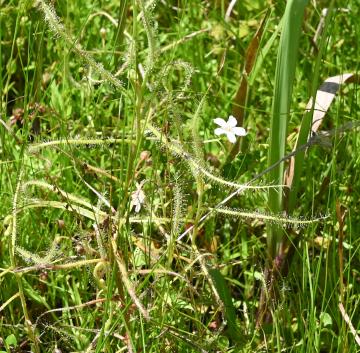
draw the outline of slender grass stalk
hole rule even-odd
[[[170,238],[168,242],[168,267],[171,268],[171,265],[173,260],[176,240],[176,237],[178,233],[181,219],[182,205],[184,201],[182,195],[181,189],[178,180],[176,180],[174,191],[174,200],[173,219],[171,223],[171,229]]]
[[[20,293],[18,292],[16,293],[0,306],[0,312],[2,312],[13,300],[17,299],[20,295]]]
[[[290,110],[297,58],[302,21],[307,0],[288,0],[283,20],[283,25],[277,59],[274,90],[272,114],[270,132],[270,146],[268,160],[269,167],[285,156],[285,148],[286,142],[288,121]],[[268,224],[268,230],[267,241],[269,258],[273,259],[279,251],[283,235],[281,227],[275,224]],[[269,190],[268,205],[271,212],[277,214],[281,212],[283,207],[283,187],[281,186]],[[284,169],[284,164],[280,163],[277,168],[274,168],[269,174],[269,181],[277,185],[281,185],[283,181]]]
[[[116,240],[115,239],[111,239],[111,243],[116,262],[120,271],[122,280],[124,285],[133,301],[145,319],[149,320],[150,318],[148,311],[146,310],[138,298],[135,289],[128,276],[128,272],[126,268],[126,265],[120,254],[120,253],[116,244]]]
[[[17,213],[19,202],[21,199],[21,186],[22,180],[24,176],[24,169],[21,163],[16,187],[13,200],[12,220],[12,224],[10,241],[9,246],[11,266],[14,268],[16,267],[16,260],[15,256],[17,233]],[[18,273],[15,273],[16,280],[18,287],[18,291],[20,298],[24,315],[25,321],[25,326],[27,330],[28,335],[32,343],[32,347],[36,353],[40,353],[40,350],[33,326],[30,317],[27,307],[25,293],[22,280],[22,274]]]
[[[204,183],[204,179],[202,173],[197,173],[194,168],[195,180],[196,178],[197,199],[196,214],[194,224],[194,228],[193,228],[191,240],[193,247],[195,247],[198,230],[198,222],[200,221],[203,210]],[[194,143],[195,157],[196,155],[197,160],[202,161],[203,159],[203,153],[201,149],[201,144],[199,140],[198,134],[199,126],[199,119],[201,110],[205,102],[206,95],[204,95],[199,103],[195,113],[194,114],[192,120],[192,135]]]
[[[114,52],[121,49],[121,46],[123,43],[124,38],[125,34],[124,35],[126,20],[127,12],[129,4],[128,5],[128,0],[120,0],[119,3],[119,13],[118,11],[119,18],[117,26],[116,35],[115,39]],[[114,55],[115,63],[115,67],[117,67],[120,59],[118,55]]]

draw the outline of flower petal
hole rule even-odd
[[[138,194],[138,200],[141,204],[144,203],[146,197],[144,192],[141,190],[140,190]]]
[[[232,131],[235,135],[240,136],[246,136],[247,134],[246,130],[242,127],[235,127],[231,129],[233,130]]]
[[[227,125],[229,126],[227,127],[232,127],[230,128],[236,127],[237,123],[237,122],[236,118],[232,115],[230,115],[228,119]]]
[[[236,137],[234,133],[232,132],[226,132],[227,137],[228,139],[231,143],[235,143],[236,141]]]
[[[221,118],[217,118],[213,120],[214,122],[215,123],[221,127],[224,128],[228,127],[227,126],[227,124],[225,120]]]
[[[225,131],[221,128],[216,128],[214,132],[216,135],[220,135],[226,133],[226,131]]]
[[[141,208],[141,204],[139,203],[137,203],[135,208],[135,212],[138,213],[139,213]]]

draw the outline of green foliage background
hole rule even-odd
[[[353,331],[359,329],[359,225],[359,95],[357,83],[345,85],[326,115],[320,130],[334,132],[325,142],[308,148],[304,161],[294,209],[290,214],[276,213],[268,204],[268,188],[278,184],[267,176],[246,184],[269,167],[270,126],[280,32],[276,32],[285,12],[286,1],[237,1],[229,18],[225,19],[230,1],[89,1],[81,0],[52,2],[57,18],[45,1],[0,0],[0,312],[1,350],[8,352],[190,352],[356,352],[359,348]],[[358,1],[331,1],[328,22],[319,43],[313,41],[324,8],[330,5],[324,1],[312,1],[306,6],[300,34],[285,145],[285,155],[293,150],[308,99],[327,77],[349,72],[357,74],[359,63]],[[215,117],[229,118],[243,72],[248,45],[266,17],[253,75],[249,79],[244,124],[249,134],[241,140],[240,152],[229,164],[227,158],[232,147],[224,135],[214,136]],[[278,276],[269,290],[269,224],[282,229],[282,236],[294,246],[286,274]],[[141,186],[146,198],[139,213],[135,213],[131,196]],[[267,295],[267,319],[257,326],[262,293]],[[260,188],[243,190],[222,204],[241,184]],[[340,312],[339,301],[343,304],[349,320]],[[344,216],[343,221],[336,212],[336,204]],[[306,224],[296,227],[299,220]]]

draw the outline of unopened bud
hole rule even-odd
[[[100,30],[100,35],[102,39],[105,39],[106,38],[107,30],[106,29],[102,27]]]

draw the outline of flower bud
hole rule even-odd
[[[100,30],[100,35],[103,40],[105,40],[107,32],[107,30],[106,29],[102,27]]]

